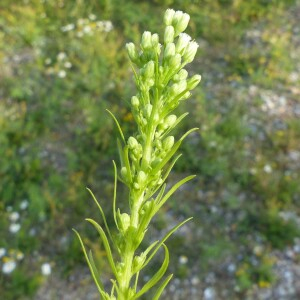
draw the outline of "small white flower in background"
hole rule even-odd
[[[20,224],[16,223],[12,223],[9,227],[9,231],[12,233],[16,233],[20,230],[21,226]]]
[[[48,65],[50,65],[52,61],[51,58],[46,58],[45,60],[45,64]]]
[[[57,60],[61,61],[65,59],[67,56],[65,52],[60,52],[59,54],[58,52],[57,59]]]
[[[12,212],[9,216],[9,220],[12,222],[16,222],[19,218],[20,216],[18,212]]]
[[[188,260],[187,256],[183,255],[182,254],[179,258],[179,263],[181,264],[185,264],[189,261]]]
[[[78,18],[77,25],[82,26],[88,23],[88,21],[89,20],[85,19],[80,18],[79,20]]]
[[[87,34],[91,34],[92,33],[92,29],[91,26],[87,25],[86,24],[83,28],[83,33]]]
[[[4,248],[0,248],[0,258],[1,258],[5,255],[6,251],[6,249]]]
[[[266,173],[270,174],[272,171],[272,167],[269,165],[265,165],[263,169]]]
[[[65,70],[60,70],[57,75],[59,78],[65,78],[67,73],[66,72]]]
[[[75,27],[75,25],[71,23],[72,24],[68,24],[62,27],[61,28],[62,33],[63,32],[67,32],[73,30]]]
[[[67,68],[71,68],[72,67],[72,63],[68,61],[64,63],[64,67]]]
[[[5,274],[10,274],[16,267],[16,262],[13,260],[9,260],[5,262],[4,261],[2,268],[2,272]]]
[[[24,199],[26,200],[23,200],[20,204],[20,208],[21,210],[25,210],[28,206],[29,204],[28,200]]]
[[[82,31],[80,31],[76,33],[76,36],[80,38],[84,36],[82,35],[84,35]]]
[[[111,21],[98,21],[97,23],[96,21],[96,26],[102,31],[106,32],[110,32],[113,28],[113,25]]]
[[[88,18],[92,21],[95,21],[97,17],[96,16],[95,14],[89,14]]]
[[[41,267],[41,269],[42,275],[47,276],[49,276],[51,273],[51,265],[48,263],[44,263]]]

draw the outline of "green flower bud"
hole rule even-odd
[[[174,40],[174,33],[175,35],[174,27],[172,26],[167,26],[165,30],[164,37],[164,44],[172,43]]]
[[[130,149],[134,149],[138,147],[139,145],[138,141],[133,137],[131,137],[133,136],[129,137],[128,141],[128,145]]]
[[[174,14],[175,16],[175,11],[172,9],[167,9],[164,15],[164,24],[167,26],[171,25],[173,20]]]
[[[164,58],[168,58],[174,56],[175,54],[175,44],[173,43],[168,43],[165,48],[164,51]]]
[[[171,96],[176,96],[180,94],[185,90],[186,90],[187,86],[187,84],[186,80],[183,80],[179,82],[172,85],[170,89],[170,92]]]
[[[119,214],[121,213],[118,211],[119,225],[120,223],[121,230],[125,233],[129,227],[130,225],[130,216],[126,213]]]
[[[176,115],[170,115],[165,119],[164,123],[168,126],[166,127],[172,127],[174,123],[175,123],[177,119]]]
[[[151,33],[149,31],[145,31],[142,36],[142,38],[141,45],[143,49],[150,49],[152,46],[152,42],[151,37],[152,39]]]
[[[133,260],[132,272],[135,273],[139,271],[142,267],[146,259],[146,255],[142,252],[139,256],[135,256]]]
[[[173,147],[174,143],[174,136],[168,136],[163,142],[163,147],[165,151],[168,151]]]
[[[184,33],[181,33],[179,36],[178,40],[176,44],[176,52],[182,54],[183,54],[185,49],[191,40],[191,38],[188,34]]]
[[[150,61],[145,65],[144,70],[144,77],[147,79],[151,79],[154,75],[154,70],[155,66],[153,61]]]
[[[143,184],[145,183],[147,179],[147,174],[146,176],[145,172],[141,171],[139,171],[137,178],[137,180],[139,184]]]
[[[187,81],[187,86],[188,90],[192,90],[198,85],[201,80],[201,75],[197,74],[193,76]]]
[[[155,47],[159,44],[159,38],[158,33],[157,35],[156,33],[152,35],[151,40],[152,47],[156,48]]]
[[[131,99],[131,105],[135,108],[137,108],[139,105],[139,99],[135,96],[134,95]]]
[[[172,23],[175,29],[175,37],[177,36],[187,28],[190,18],[190,17],[188,14],[184,13],[181,11],[176,11],[173,18]]]
[[[127,179],[128,175],[128,171],[126,167],[122,167],[121,170],[121,174],[122,178],[126,181],[128,178]]]
[[[132,43],[127,43],[126,46],[127,52],[129,57],[131,61],[135,63],[136,62],[138,61],[138,54],[136,50],[135,45]]]
[[[169,67],[172,69],[178,69],[181,65],[181,56],[180,54],[176,54],[172,57],[171,58],[169,63]]]
[[[139,190],[140,189],[140,185],[139,184],[135,182],[133,185],[134,189]]]
[[[195,41],[193,41],[188,44],[184,53],[183,58],[185,63],[189,63],[193,61],[196,54],[197,50],[199,46]]]
[[[181,69],[178,74],[174,75],[173,80],[173,81],[180,82],[178,81],[184,80],[188,77],[188,73],[185,69]]]
[[[148,119],[151,117],[152,109],[152,105],[151,104],[147,104],[144,109],[145,114]]]

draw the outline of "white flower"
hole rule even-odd
[[[16,267],[16,262],[12,260],[7,260],[9,261],[4,262],[2,267],[2,271],[4,274],[8,274],[12,272]]]
[[[179,258],[179,263],[182,264],[186,264],[188,262],[188,258],[184,255],[181,255]]]
[[[95,21],[97,17],[96,16],[95,14],[89,14],[88,18],[92,21]]]
[[[62,33],[63,32],[67,32],[73,30],[75,27],[75,25],[71,23],[66,25],[62,27],[61,28]]]
[[[1,258],[5,255],[6,251],[6,249],[4,248],[0,248],[0,258]]]
[[[28,204],[28,200],[24,199],[26,200],[23,200],[20,204],[20,209],[25,210],[28,206],[29,202]]]
[[[72,67],[72,63],[68,61],[64,63],[64,67],[67,68],[71,68]]]
[[[60,52],[59,54],[58,52],[57,59],[57,60],[61,61],[65,59],[67,56],[65,52]]]
[[[66,72],[65,70],[60,70],[57,74],[58,77],[61,78],[65,78],[67,73]]]
[[[83,28],[83,32],[86,34],[90,34],[92,30],[92,29],[89,25],[85,25]]]
[[[82,31],[78,31],[76,34],[76,36],[80,38],[83,37],[83,32]]]
[[[263,169],[264,169],[265,172],[269,174],[270,173],[272,173],[272,167],[269,165],[265,165]]]
[[[20,230],[21,226],[20,224],[16,223],[12,223],[9,227],[9,231],[12,233],[16,233]]]
[[[51,265],[48,263],[44,263],[41,267],[41,271],[44,276],[49,276],[51,273]]]
[[[9,220],[12,222],[16,222],[19,218],[20,216],[18,212],[12,212],[9,216]]]

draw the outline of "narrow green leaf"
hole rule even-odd
[[[92,252],[90,249],[89,254],[89,259],[95,275],[97,279],[97,283],[98,283],[102,290],[104,290],[104,287],[100,279],[100,275],[96,266],[95,263]]]
[[[93,220],[88,218],[89,219],[85,219],[89,222],[95,227],[99,234],[104,244],[104,247],[106,251],[109,263],[114,274],[117,278],[117,272],[113,258],[110,246],[105,233],[102,228],[98,223]]]
[[[170,274],[163,282],[157,290],[155,294],[154,295],[152,300],[159,300],[160,297],[165,288],[173,276],[173,274]]]
[[[124,135],[118,121],[115,116],[110,110],[106,109],[107,112],[111,115],[115,122],[119,131],[120,135],[121,136],[124,143],[126,143]]]
[[[91,195],[94,201],[98,207],[103,219],[105,226],[105,227],[107,231],[111,241],[113,242],[113,238],[112,238],[110,230],[108,226],[104,212],[100,204],[97,200],[95,196],[92,191],[88,188],[87,189]]]
[[[157,245],[151,254],[145,262],[142,268],[143,268],[149,263],[156,253],[167,239],[177,230],[186,223],[192,219],[192,218],[193,217],[189,218],[180,223],[171,229]]]
[[[97,278],[97,276],[94,271],[94,269],[90,261],[88,256],[84,245],[79,233],[74,229],[71,229],[74,231],[78,238],[82,248],[86,260],[90,270],[93,278],[100,294],[103,298],[104,300],[105,298],[105,292],[103,288],[102,290],[103,283],[99,284],[100,278]]]
[[[163,205],[176,191],[179,188],[185,183],[191,180],[197,176],[195,175],[190,175],[181,180],[172,186],[172,187],[165,195],[155,206],[155,214]]]
[[[113,215],[116,226],[119,231],[119,226],[117,221],[116,212],[116,206],[117,190],[117,168],[115,163],[113,160],[114,172],[114,185],[113,202]]]
[[[162,244],[165,250],[165,257],[163,262],[160,268],[154,275],[141,289],[133,298],[134,299],[136,299],[143,295],[145,293],[157,283],[162,277],[165,273],[167,269],[169,262],[169,253],[168,249],[165,244]]]

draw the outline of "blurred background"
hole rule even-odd
[[[135,90],[130,67],[124,46],[129,40],[139,44],[140,34],[145,30],[162,33],[163,27],[162,17],[166,8],[180,9],[192,15],[188,32],[200,45],[196,60],[188,69],[191,74],[200,73],[203,79],[191,98],[180,110],[192,112],[177,132],[179,136],[186,128],[199,127],[200,131],[188,137],[180,150],[184,155],[171,175],[170,183],[190,173],[197,174],[197,179],[177,192],[154,221],[148,240],[158,238],[170,227],[189,216],[195,217],[167,242],[171,252],[170,272],[174,273],[174,279],[167,289],[164,299],[212,300],[217,299],[300,299],[300,172],[300,1],[292,0],[160,0],[145,1],[123,0],[1,0],[0,9],[0,300],[29,299],[99,299],[85,263],[81,248],[71,229],[75,228],[81,232],[87,247],[93,250],[98,264],[109,279],[109,271],[102,246],[95,231],[84,222],[84,218],[92,217],[101,222],[86,188],[90,187],[104,207],[110,224],[113,187],[112,159],[117,159],[116,142],[117,132],[111,119],[105,111],[107,107],[115,113],[128,136],[134,127],[133,120],[128,103]],[[120,185],[118,205],[125,208],[127,200]]]

